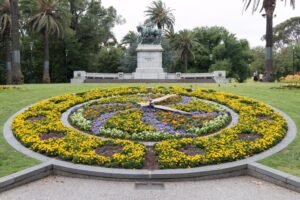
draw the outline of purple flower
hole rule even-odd
[[[183,104],[189,104],[192,100],[192,98],[187,96],[182,96],[182,99],[180,103],[181,104],[185,105]]]
[[[99,117],[95,119],[92,123],[92,129],[91,127],[92,133],[97,134],[99,134],[99,129],[111,118],[119,112],[109,112],[111,113],[107,113],[103,114]]]
[[[162,132],[168,132],[171,134],[179,133],[180,134],[186,134],[186,132],[187,131],[183,130],[178,131],[173,128],[173,127],[168,124],[164,122],[158,121],[155,115],[156,109],[148,107],[143,107],[140,109],[144,112],[142,117],[142,121],[146,124],[153,126],[157,131]]]

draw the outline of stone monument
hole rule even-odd
[[[161,43],[162,30],[155,28],[155,25],[150,23],[142,26],[138,26],[137,29],[139,33],[138,46],[136,50],[137,54],[137,67],[135,73],[125,73],[121,72],[117,73],[88,73],[84,71],[74,71],[74,78],[70,81],[73,83],[115,83],[132,82],[134,83],[139,82],[143,83],[148,82],[155,82],[176,83],[180,82],[189,83],[227,83],[229,79],[226,79],[226,71],[215,71],[211,73],[183,73],[179,72],[173,73],[165,73],[162,66],[163,60],[163,49]]]
[[[149,24],[144,26],[138,26],[137,29],[140,34],[139,39],[139,44],[136,50],[137,52],[137,68],[133,76],[134,79],[166,79],[168,74],[164,72],[162,64],[163,62],[162,57],[163,49],[161,45],[161,41],[162,31],[159,29],[154,28],[153,24]]]

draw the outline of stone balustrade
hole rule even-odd
[[[172,80],[177,81],[177,82],[181,80],[195,80],[195,82],[201,82],[201,80],[211,80],[216,83],[227,83],[228,81],[226,78],[226,72],[224,71],[215,71],[211,73],[179,73],[181,72],[173,73],[164,73],[164,77],[158,79],[170,80],[168,82]],[[126,82],[128,82],[128,80],[139,80],[140,79],[136,77],[135,73],[125,73],[121,72],[117,73],[88,73],[84,71],[74,71],[74,77],[75,78],[71,79],[71,83],[85,83],[87,79],[88,80],[99,80],[100,83],[102,79],[103,80],[112,80],[112,82],[117,79],[119,83],[122,80],[127,80]],[[151,79],[151,78],[147,81],[152,80],[157,80],[155,79]],[[145,80],[147,79],[141,78],[141,80]]]

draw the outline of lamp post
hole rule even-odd
[[[69,51],[67,48],[65,51],[65,80],[67,84],[68,78],[67,79],[68,65],[67,67],[68,58]]]

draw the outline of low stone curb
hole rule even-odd
[[[256,178],[261,179],[266,181],[280,186],[294,191],[300,192],[300,178],[269,167],[263,165],[258,163],[250,163],[252,164],[248,164],[248,167],[247,174]]]
[[[140,181],[159,181],[163,182],[174,181],[199,180],[205,180],[225,178],[232,177],[243,176],[248,175],[277,185],[300,193],[300,178],[260,164],[256,163],[252,163],[241,167],[233,169],[228,171],[220,170],[216,173],[214,172],[210,173],[198,174],[200,176],[194,176],[197,174],[191,174],[191,177],[183,177],[183,178],[175,176],[170,177],[163,174],[156,174],[158,179],[152,179],[142,178],[137,180]],[[125,175],[122,179],[122,177],[112,177],[96,176],[93,172],[81,174],[76,173],[72,173],[70,169],[55,165],[50,162],[44,163],[16,173],[2,178],[0,178],[0,193],[17,187],[31,182],[36,181],[51,175],[67,176],[69,177],[78,178],[101,179],[114,180],[117,178],[118,181],[137,181],[136,179],[129,179]]]
[[[19,142],[14,136],[10,126],[12,121],[16,115],[24,111],[25,109],[22,110],[10,118],[6,123],[4,127],[4,136],[8,143],[15,148],[15,149],[28,156],[39,160],[43,162],[42,164],[0,179],[0,192],[13,188],[50,175],[62,175],[66,176],[102,179],[122,179],[134,181],[139,180],[158,181],[168,181],[192,179],[202,180],[207,179],[223,178],[244,175],[250,175],[270,182],[296,191],[300,191],[300,182],[299,178],[259,164],[255,163],[255,161],[260,160],[280,151],[293,141],[296,136],[297,130],[296,126],[292,119],[284,113],[274,108],[272,108],[280,113],[287,121],[289,129],[285,138],[277,145],[261,154],[255,155],[246,159],[233,162],[216,165],[185,169],[179,169],[157,170],[152,171],[146,170],[137,170],[115,169],[100,167],[81,165],[54,159],[32,151],[21,144]]]
[[[53,168],[52,164],[46,163],[42,163],[42,164],[32,167],[16,173],[10,175],[2,178],[0,178],[0,193],[4,191],[6,191],[25,184],[28,183],[44,178],[52,174]]]

